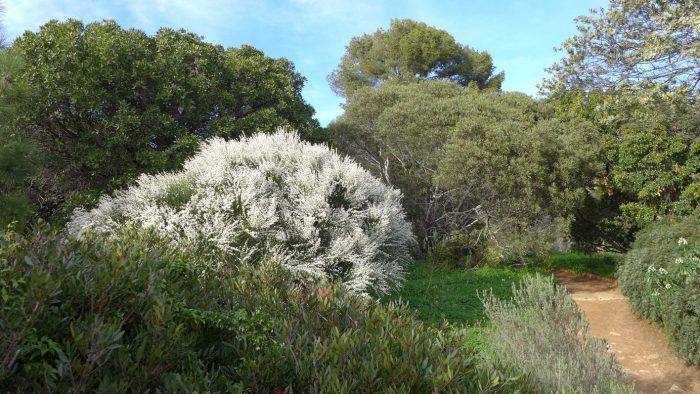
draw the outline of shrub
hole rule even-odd
[[[293,272],[271,261],[255,265],[217,264],[207,255],[182,254],[152,232],[125,228],[110,238],[85,233],[79,240],[39,231],[31,239],[12,233],[3,233],[0,243],[0,328],[0,392],[276,392],[511,392],[528,388],[523,379],[499,372],[488,372],[475,366],[472,352],[462,349],[464,335],[458,331],[425,327],[401,304],[384,305],[335,284],[298,272]]]
[[[157,237],[124,230],[121,242],[87,236],[80,242],[45,232],[37,232],[33,238],[24,238],[12,233],[4,233],[0,241],[0,295],[2,302],[0,319],[0,392],[142,392],[159,388],[165,391],[176,391],[185,388],[202,391],[235,391],[243,388],[236,380],[237,359],[233,355],[253,346],[273,346],[270,321],[260,313],[250,313],[232,304],[226,296],[230,287],[225,276],[198,276],[188,261],[173,251],[159,246],[160,241]]]
[[[651,321],[661,323],[668,333],[679,355],[691,363],[700,365],[700,291],[700,257],[697,250],[700,243],[700,217],[670,217],[654,223],[639,232],[631,249],[626,255],[618,270],[618,275],[621,288],[636,312]]]
[[[471,230],[455,230],[439,242],[430,254],[430,261],[461,267],[474,267],[485,264],[496,263],[502,257],[491,240],[487,236],[484,231],[479,229]]]
[[[486,313],[492,325],[488,334],[488,342],[493,353],[491,359],[515,367],[521,372],[529,374],[532,380],[542,391],[579,390],[588,393],[630,392],[631,388],[622,383],[623,373],[621,368],[607,352],[605,342],[589,336],[587,322],[565,289],[554,284],[552,280],[538,276],[526,277],[520,286],[513,285],[513,298],[510,302],[501,300],[489,293],[482,296]]]
[[[210,140],[197,155],[185,163],[183,170],[175,173],[141,176],[138,183],[115,197],[103,196],[97,207],[89,212],[77,210],[68,226],[74,233],[90,229],[109,233],[131,222],[154,230],[172,240],[179,247],[194,250],[214,250],[225,253],[242,263],[261,260],[267,257],[281,260],[287,267],[343,281],[351,289],[362,292],[370,287],[384,293],[400,277],[403,265],[410,260],[409,248],[414,239],[400,203],[401,193],[385,185],[351,160],[343,158],[327,147],[301,141],[296,133],[279,131],[272,135],[258,134],[238,141]]]

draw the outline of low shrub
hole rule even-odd
[[[633,308],[637,313],[651,321],[659,323],[665,328],[678,354],[692,364],[700,365],[700,250],[700,217],[670,217],[652,224],[638,233],[630,251],[626,254],[618,270],[619,283],[624,294],[628,297]]]
[[[456,329],[424,327],[401,303],[382,305],[343,286],[285,268],[272,260],[255,265],[220,263],[209,254],[183,254],[154,233],[126,227],[109,238],[87,233],[79,240],[40,230],[29,238],[7,231],[0,238],[0,392],[332,392],[510,392],[529,389],[524,379],[508,373],[477,368],[474,353],[463,348],[464,334]]]
[[[361,293],[369,289],[384,293],[401,277],[402,267],[411,260],[410,251],[414,239],[400,202],[401,194],[398,190],[390,188],[350,159],[342,157],[326,146],[303,142],[296,133],[279,131],[272,135],[258,134],[235,141],[214,138],[207,141],[200,152],[186,162],[181,172],[153,175],[141,175],[137,184],[113,197],[103,196],[96,208],[90,211],[77,210],[67,228],[74,233],[92,230],[111,234],[123,226],[133,224],[152,229],[181,248],[203,252],[214,251],[229,254],[227,260],[236,264],[260,261],[269,258],[278,260],[291,269],[307,272],[344,282],[346,286]]]
[[[468,230],[470,229],[454,231],[440,241],[430,253],[429,259],[433,262],[450,266],[459,267],[474,267],[489,264],[497,263],[502,257],[491,240],[488,239],[487,234],[482,230],[478,229]]]
[[[487,359],[515,367],[520,372],[529,374],[531,380],[540,390],[562,392],[579,390],[586,393],[632,392],[631,386],[627,386],[623,381],[624,375],[622,369],[608,353],[604,342],[589,336],[588,323],[564,288],[558,286],[550,279],[536,275],[524,279],[520,286],[513,285],[513,299],[506,302],[487,292],[481,297],[491,324],[487,334],[488,346],[492,353],[487,354]]]
[[[142,392],[150,390],[178,391],[184,388],[201,391],[242,391],[243,385],[237,383],[238,354],[251,346],[273,346],[271,319],[259,313],[251,313],[229,302],[225,277],[198,275],[187,260],[170,249],[159,247],[161,240],[151,235],[124,230],[122,242],[88,236],[81,242],[40,230],[29,239],[7,231],[0,240],[0,296],[2,300],[0,315],[0,392]]]

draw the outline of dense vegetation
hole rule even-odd
[[[51,21],[8,44],[0,40],[0,386],[2,392],[445,392],[630,392],[619,365],[607,355],[602,342],[589,337],[586,320],[564,290],[538,274],[547,269],[566,269],[617,278],[636,312],[666,329],[680,357],[700,366],[700,126],[698,26],[700,10],[695,0],[611,0],[609,7],[577,20],[580,33],[563,43],[564,56],[542,84],[542,100],[500,90],[505,74],[497,71],[489,54],[456,41],[448,32],[413,20],[392,20],[389,28],[353,38],[328,83],[345,100],[344,113],[324,130],[300,93],[305,81],[289,60],[270,58],[254,47],[223,48],[187,31],[162,28],[153,36],[112,22]]]
[[[620,284],[636,312],[652,321],[660,323],[667,331],[679,355],[694,364],[700,366],[700,217],[669,218],[651,225],[639,232],[631,249],[625,257],[619,271]]]
[[[459,331],[426,327],[399,304],[382,305],[335,284],[293,273],[271,260],[252,267],[177,251],[152,233],[125,229],[112,239],[91,236],[78,240],[41,230],[29,237],[4,232],[0,245],[2,307],[0,311],[0,392],[93,392],[193,391],[206,392],[350,392],[379,390],[385,392],[510,392],[528,387],[522,378],[505,376],[477,367],[473,352],[463,348],[463,338]]]
[[[386,182],[404,191],[404,203],[415,228],[422,252],[450,248],[439,244],[456,237],[472,256],[472,264],[548,253],[556,237],[564,234],[566,219],[578,202],[585,198],[587,187],[592,187],[594,178],[601,173],[602,146],[592,124],[581,119],[556,120],[552,107],[519,93],[503,93],[466,89],[449,81],[424,81],[408,84],[384,84],[377,89],[363,88],[349,97],[344,114],[330,127],[335,143],[339,148],[370,168]]]
[[[109,234],[132,224],[153,229],[182,250],[195,250],[201,253],[225,254],[240,264],[251,263],[267,258],[277,259],[293,271],[302,271],[342,282],[351,290],[363,292],[370,288],[378,292],[385,292],[401,279],[402,268],[410,259],[410,249],[414,241],[410,226],[405,220],[399,192],[385,185],[355,163],[341,157],[327,147],[303,142],[296,133],[279,131],[272,135],[259,134],[236,141],[212,139],[203,145],[200,152],[184,163],[183,171],[140,177],[137,184],[113,197],[103,196],[96,208],[90,211],[77,210],[67,227],[73,234],[92,230]]]
[[[164,28],[151,37],[136,29],[125,30],[112,21],[87,24],[74,20],[48,22],[37,32],[28,32],[14,42],[12,50],[25,60],[22,66],[4,70],[17,83],[31,92],[30,99],[23,102],[14,131],[34,143],[34,154],[43,158],[30,182],[29,194],[35,207],[44,218],[62,219],[76,206],[94,202],[98,196],[129,184],[141,174],[177,169],[185,159],[195,152],[200,141],[213,136],[236,138],[244,131],[271,130],[278,126],[292,126],[309,138],[318,130],[318,122],[312,118],[314,111],[301,97],[304,78],[296,72],[292,63],[285,59],[272,59],[250,46],[226,49],[205,42],[195,34]],[[5,101],[13,102],[10,96]]]
[[[601,339],[591,337],[588,330],[588,324],[574,301],[568,295],[565,289],[554,284],[551,279],[538,276],[525,278],[521,285],[513,285],[513,301],[502,301],[489,292],[483,295],[485,310],[492,324],[488,337],[491,353],[486,353],[496,360],[516,367],[519,371],[530,374],[532,380],[540,390],[563,392],[570,390],[580,390],[587,393],[620,393],[633,392],[632,388],[625,384],[623,370],[607,352],[606,346]]]

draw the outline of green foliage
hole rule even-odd
[[[516,367],[520,372],[527,373],[540,390],[562,392],[606,393],[622,393],[633,392],[632,387],[625,384],[623,370],[607,352],[604,342],[589,335],[587,322],[565,289],[554,284],[550,278],[545,278],[538,276],[525,278],[520,286],[513,285],[513,300],[502,301],[491,293],[482,294],[486,313],[492,325],[488,339],[493,358],[499,362]]]
[[[406,301],[411,308],[415,310],[419,319],[434,326],[439,326],[445,320],[451,324],[457,325],[474,326],[485,320],[484,306],[477,296],[485,291],[492,291],[495,296],[501,299],[506,299],[512,296],[512,285],[519,282],[524,278],[539,271],[531,269],[515,269],[504,267],[481,267],[477,269],[467,269],[455,268],[436,264],[432,261],[419,261],[407,268],[405,281],[400,289],[383,299],[384,302],[400,300]]]
[[[473,267],[497,263],[503,257],[496,248],[493,241],[489,240],[483,229],[470,229],[454,231],[441,240],[430,253],[430,260],[439,264],[446,264],[457,267]]]
[[[301,97],[304,78],[295,71],[292,63],[285,59],[271,59],[252,47],[224,48],[204,42],[200,37],[182,30],[160,29],[153,37],[134,29],[125,30],[112,21],[84,24],[74,19],[64,22],[50,21],[37,32],[27,32],[15,41],[13,47],[24,57],[26,64],[18,78],[39,93],[22,108],[21,125],[38,145],[47,160],[37,181],[43,216],[63,215],[72,211],[71,201],[85,202],[129,183],[142,173],[154,173],[178,168],[187,157],[196,151],[199,140],[212,136],[239,137],[243,131],[273,130],[278,126],[291,126],[303,133],[315,133],[319,124],[312,118],[313,110]]]
[[[595,254],[575,253],[558,253],[552,255],[549,260],[548,268],[553,269],[563,269],[573,271],[579,273],[587,273],[610,278],[615,278],[617,265],[623,256],[615,253],[599,253]]]
[[[339,148],[372,170],[385,181],[401,189],[408,214],[414,224],[422,252],[429,251],[441,240],[454,231],[473,231],[469,227],[479,228],[505,257],[516,259],[548,253],[554,237],[564,233],[566,225],[565,219],[585,196],[602,169],[602,147],[594,126],[578,117],[556,120],[553,108],[521,94],[492,92],[467,89],[447,81],[425,81],[408,85],[385,84],[377,89],[361,88],[349,98],[343,115],[331,125],[334,141]]]
[[[378,88],[385,81],[408,82],[430,79],[442,79],[452,81],[464,86],[474,83],[480,88],[499,90],[504,77],[502,72],[495,75],[491,56],[486,52],[479,52],[460,44],[448,32],[408,19],[393,19],[388,30],[379,29],[373,34],[366,34],[352,39],[346,48],[346,52],[339,66],[328,78],[332,89],[339,95],[348,97],[362,87]]]
[[[156,205],[169,207],[176,211],[182,208],[191,198],[195,192],[192,183],[182,180],[180,181],[171,183],[167,185],[164,194],[156,197]]]
[[[28,238],[7,231],[0,241],[0,391],[85,392],[99,391],[118,392],[266,392],[347,392],[370,391],[397,392],[509,392],[528,389],[522,377],[476,367],[473,351],[463,349],[464,334],[448,327],[428,327],[411,316],[405,305],[394,303],[383,305],[338,286],[291,272],[270,261],[256,266],[239,266],[175,251],[153,235],[126,228],[118,239],[110,240],[90,235],[78,240],[40,230]]]
[[[240,391],[241,385],[235,383],[237,363],[234,355],[257,341],[274,347],[269,321],[262,315],[248,313],[230,302],[226,295],[230,286],[225,276],[208,275],[199,277],[199,272],[181,256],[159,245],[160,241],[152,236],[126,231],[120,243],[90,237],[80,242],[40,230],[32,238],[25,238],[10,232],[4,233],[0,245],[0,294],[2,298],[0,346],[0,390],[11,392],[36,391],[52,392],[125,391],[166,390]]]
[[[32,144],[25,138],[18,120],[21,110],[30,96],[28,87],[17,80],[23,66],[23,62],[16,52],[11,50],[0,48],[0,228],[4,228],[10,223],[16,222],[16,228],[21,229],[25,227],[33,214],[33,208],[29,203],[27,183],[35,168],[36,164],[31,158],[34,150]]]
[[[660,87],[650,87],[643,90],[585,94],[570,92],[557,98],[558,118],[578,117],[583,116],[595,123],[604,143],[606,173],[599,181],[585,203],[579,209],[572,227],[574,238],[581,248],[590,250],[598,248],[625,251],[637,230],[667,214],[684,215],[700,215],[700,130],[700,104],[682,90],[671,90]]]
[[[631,249],[625,256],[618,273],[620,285],[635,311],[651,321],[660,323],[667,331],[679,355],[691,363],[700,365],[700,293],[700,259],[697,248],[700,243],[700,218],[694,217],[681,218],[677,217],[669,217],[655,223],[640,231]],[[678,245],[682,238],[689,245]]]

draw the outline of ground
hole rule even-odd
[[[610,350],[629,374],[637,390],[646,393],[700,393],[700,368],[689,366],[671,352],[668,338],[661,330],[636,316],[632,312],[628,302],[621,292],[615,280],[589,274],[581,274],[558,269],[554,274],[558,281],[565,286],[586,316],[593,336],[606,339]]]
[[[667,337],[662,331],[633,314],[626,299],[620,291],[614,278],[618,255],[610,254],[591,255],[572,253],[555,254],[548,263],[541,265],[555,274],[559,282],[565,285],[589,321],[592,335],[607,340],[611,351],[627,371],[638,390],[645,393],[700,393],[700,368],[688,366],[672,353]],[[547,274],[546,269],[497,267],[486,267],[475,269],[440,266],[424,261],[418,261],[407,269],[406,280],[401,289],[384,298],[385,301],[400,299],[407,302],[416,312],[418,318],[429,324],[440,324],[444,319],[453,324],[465,326],[469,332],[469,346],[483,347],[481,326],[486,324],[483,306],[478,296],[489,289],[498,297],[505,299],[512,295],[512,286],[525,276],[537,273]]]

